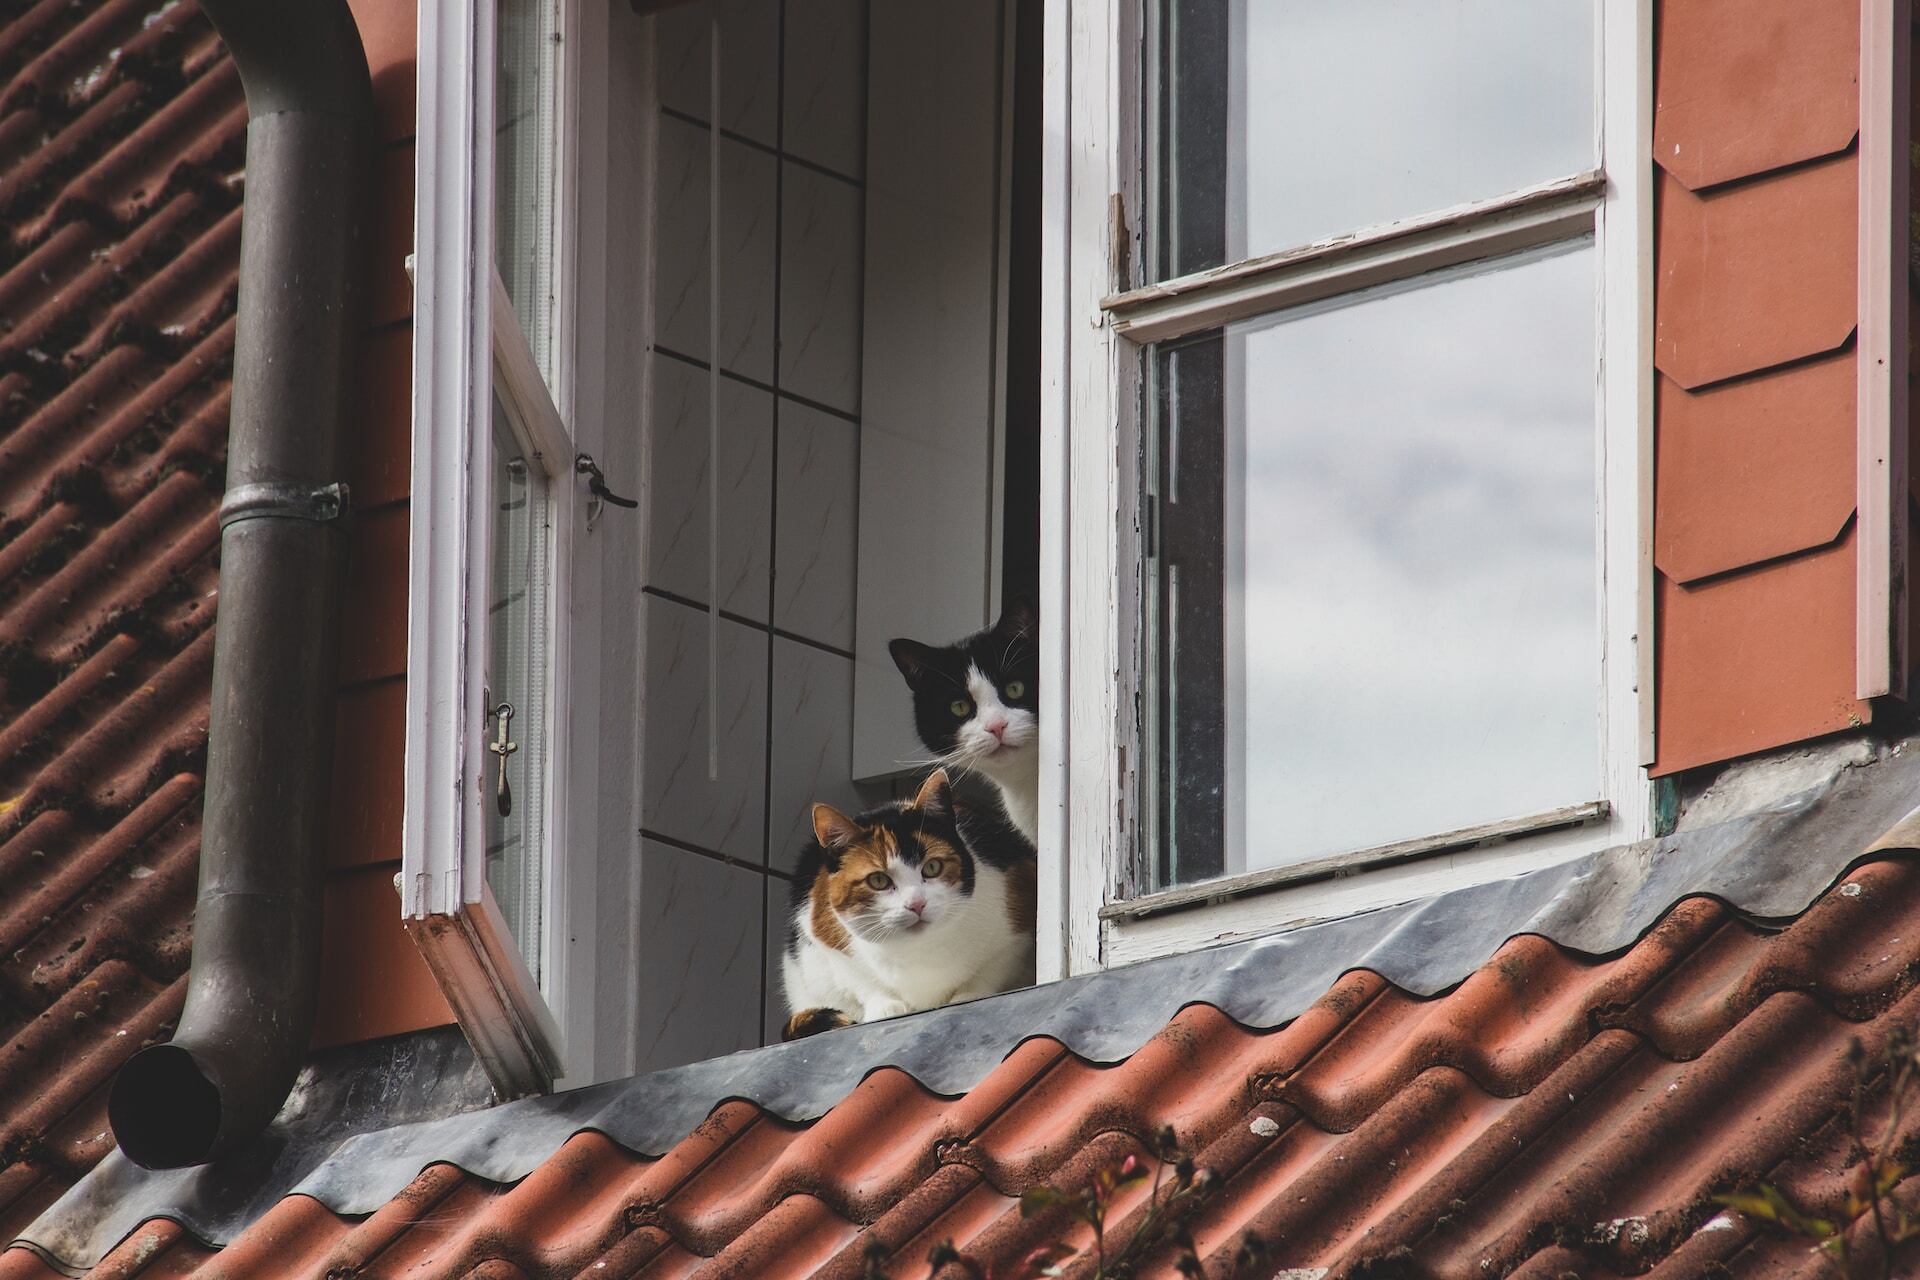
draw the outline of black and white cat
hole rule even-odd
[[[1031,601],[1016,596],[992,627],[940,648],[904,638],[891,641],[888,649],[912,691],[915,725],[921,741],[942,765],[977,771],[995,784],[1008,819],[1032,843],[1037,843],[1038,810],[1037,619]]]
[[[911,802],[892,802],[851,818],[823,802],[812,807],[815,841],[802,852],[793,884],[781,978],[790,1013],[782,1037],[790,1041],[839,1026],[885,1018],[995,993],[1033,982],[1035,864],[1030,846],[996,814],[971,812],[955,803],[945,771],[935,770]]]

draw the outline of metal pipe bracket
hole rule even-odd
[[[344,516],[350,510],[350,491],[345,482],[316,487],[273,483],[256,483],[237,486],[227,490],[219,509],[219,523],[222,530],[239,521],[256,518],[298,519],[313,522],[328,522]]]

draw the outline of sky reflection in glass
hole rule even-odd
[[[1590,800],[1599,795],[1594,249],[1583,239],[1545,255],[1336,307],[1228,328],[1226,359],[1227,474],[1244,476],[1244,490],[1230,486],[1227,513],[1229,840],[1239,869],[1256,869]]]

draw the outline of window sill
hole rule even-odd
[[[1103,906],[1098,913],[1101,921],[1140,919],[1303,884],[1346,877],[1357,873],[1558,830],[1605,823],[1612,814],[1607,801],[1593,801],[1542,812],[1289,865],[1157,891]]]

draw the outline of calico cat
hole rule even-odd
[[[782,1037],[790,1040],[839,1026],[891,1017],[1033,983],[1035,863],[1031,846],[996,816],[957,808],[945,771],[935,770],[911,802],[892,802],[851,818],[823,802],[812,807],[816,842],[802,852],[793,887],[782,980],[790,1012]]]
[[[1038,798],[1037,655],[1037,621],[1032,602],[1023,596],[1012,600],[994,626],[941,648],[902,638],[890,641],[889,651],[912,691],[915,727],[924,745],[945,765],[975,770],[994,782],[1007,817],[1030,843],[1037,843]]]

